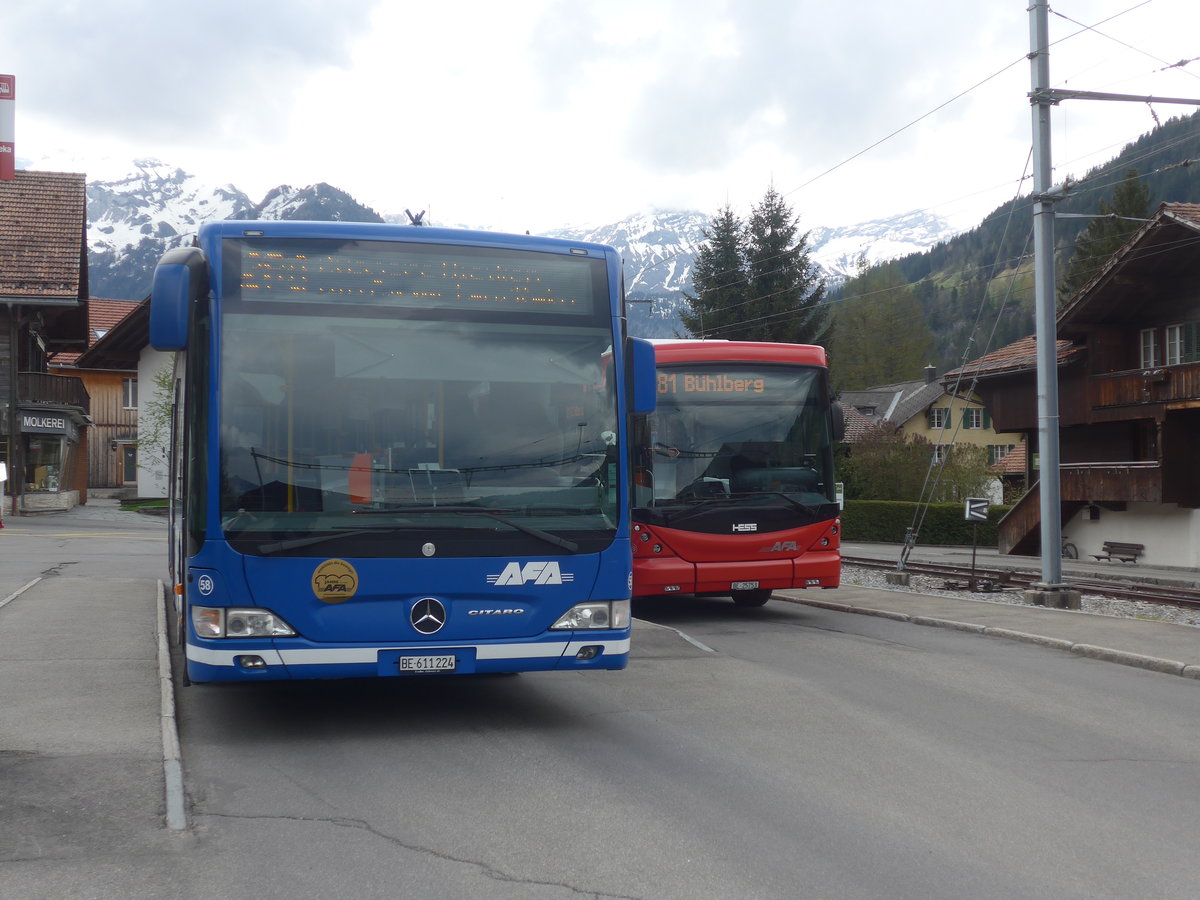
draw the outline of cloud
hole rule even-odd
[[[995,38],[995,22],[974,4],[942,3],[918,17],[909,7],[886,0],[859,0],[849,17],[845,6],[826,7],[780,0],[748,4],[680,2],[672,32],[662,34],[654,55],[659,62],[650,82],[642,85],[627,138],[628,151],[656,169],[703,171],[764,142],[783,150],[789,156],[825,162],[860,150],[988,74],[970,61]],[[724,34],[724,45],[715,45],[710,36]],[[1015,42],[1012,59],[1022,56]]]
[[[194,144],[208,140],[227,140],[242,130],[258,130],[262,123],[280,122],[290,108],[296,87],[325,67],[348,66],[352,41],[368,28],[370,8],[363,4],[324,0],[213,0],[181,6],[148,0],[75,0],[48,4],[39,0],[9,0],[3,13],[5,66],[17,75],[19,112],[82,133],[157,143]]]

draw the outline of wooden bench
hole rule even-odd
[[[1092,554],[1093,557],[1099,561],[1111,560],[1115,559],[1129,563],[1135,563],[1144,552],[1144,544],[1109,541],[1104,541],[1101,554]]]

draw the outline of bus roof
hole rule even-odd
[[[679,339],[652,339],[657,363],[716,362],[753,362],[786,363],[827,367],[827,356],[824,347],[814,345],[773,342]]]
[[[213,239],[251,237],[256,236],[299,239],[325,239],[399,241],[429,243],[467,244],[500,248],[562,253],[574,251],[579,255],[598,256],[615,255],[616,251],[607,245],[539,236],[475,230],[379,223],[288,220],[224,220],[205,223],[199,231],[200,243]]]

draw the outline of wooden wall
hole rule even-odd
[[[123,382],[125,378],[136,377],[136,373],[77,370],[74,375],[81,378],[91,397],[91,415],[94,425],[89,431],[87,443],[88,461],[88,485],[93,488],[117,488],[130,485],[124,478],[123,456],[125,446],[137,440],[137,410],[124,408]]]

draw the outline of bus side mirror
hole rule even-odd
[[[846,431],[844,406],[839,402],[835,401],[832,405],[831,409],[832,417],[832,433],[833,443],[839,443],[844,440]]]
[[[187,346],[188,328],[192,303],[208,295],[207,269],[203,253],[196,247],[171,249],[165,254],[155,268],[151,295],[149,336],[151,346],[157,350],[182,350]]]
[[[657,401],[657,379],[653,344],[646,340],[637,338],[629,338],[627,344],[630,379],[632,387],[632,413],[636,415],[646,415],[654,412]]]

